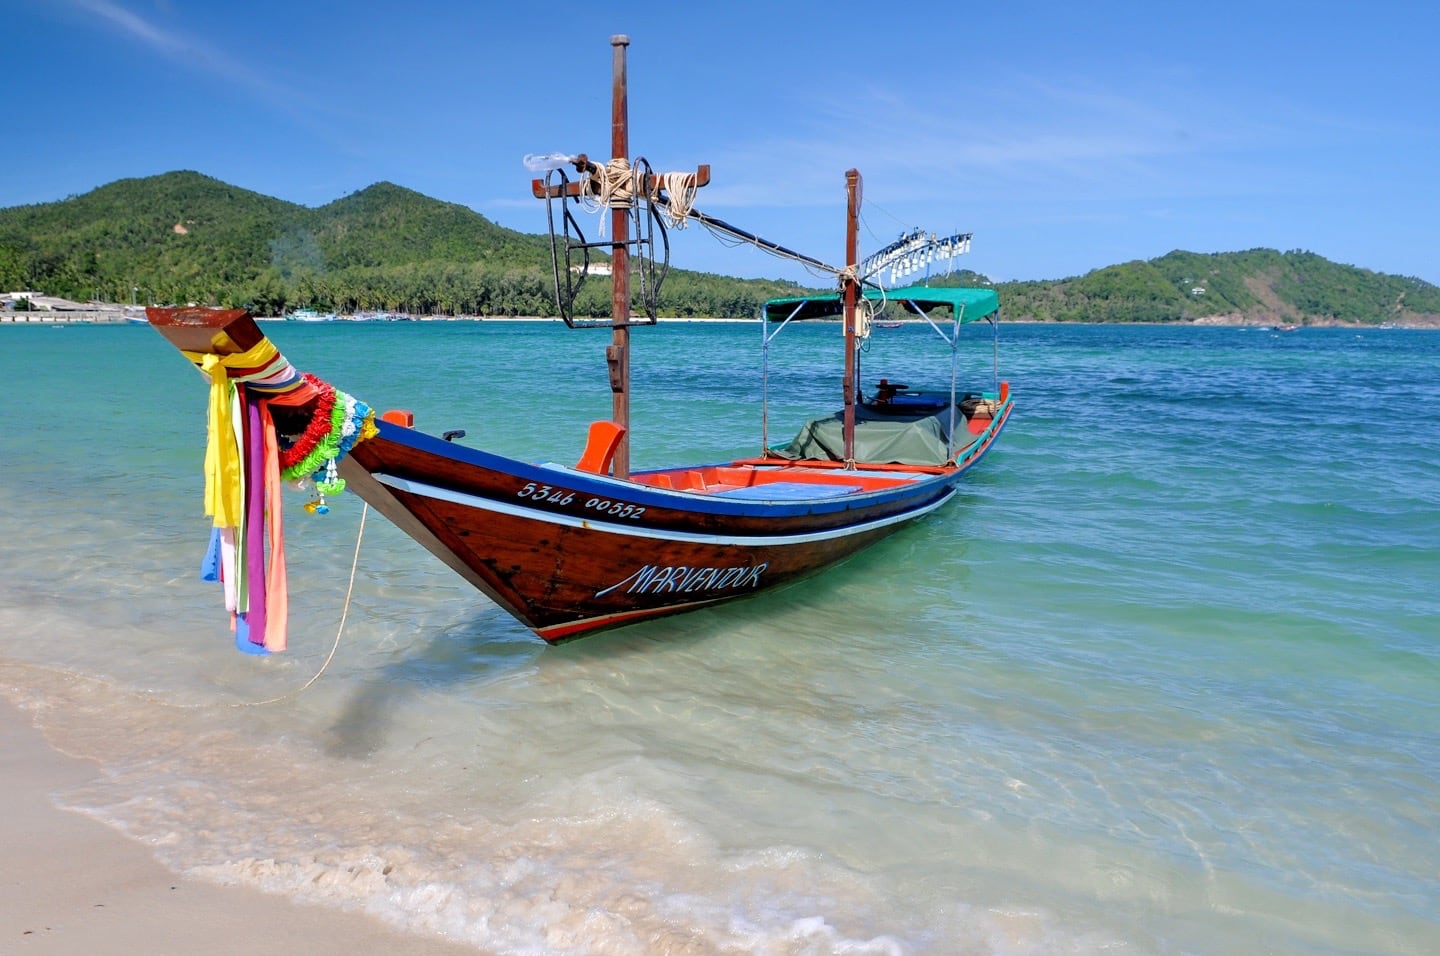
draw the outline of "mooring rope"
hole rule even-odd
[[[298,695],[316,683],[325,672],[335,657],[346,625],[351,604],[366,520],[369,508],[367,502],[362,509],[350,574],[337,631],[329,653],[319,669],[302,685],[277,697],[256,701],[231,702],[222,706],[232,708],[243,708],[270,705]],[[157,699],[149,695],[142,695],[153,702],[169,708],[186,710],[208,708],[216,705],[209,703],[178,703]],[[115,688],[113,683],[96,678],[88,678],[96,683]]]
[[[328,655],[317,672],[301,686],[277,697],[256,701],[231,702],[222,706],[230,708],[243,708],[270,705],[300,694],[317,682],[329,666],[336,654],[345,628],[351,603],[368,508],[367,502],[362,510],[350,575],[337,632]],[[152,695],[142,693],[138,696],[164,707],[183,710],[210,708],[217,705],[210,703],[178,703],[157,698]],[[92,683],[114,690],[121,690],[114,682],[88,675],[76,675]]]
[[[347,589],[336,634],[328,655],[317,672],[301,686],[280,696],[261,701],[233,703],[227,706],[236,707],[245,707],[269,705],[299,694],[306,690],[319,680],[330,664],[338,649],[346,624],[351,604],[366,520],[369,508],[368,503],[363,504]]]

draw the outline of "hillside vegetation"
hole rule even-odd
[[[278,315],[299,306],[342,312],[382,310],[420,314],[551,315],[556,313],[548,238],[505,229],[462,205],[441,202],[390,183],[380,183],[315,209],[267,197],[194,172],[185,171],[116,182],[62,201],[0,210],[0,290],[31,290],[78,300],[247,306],[259,315]],[[775,281],[750,281],[672,269],[663,288],[662,310],[671,315],[754,315],[765,298],[801,291],[796,285]],[[609,314],[608,282],[587,282],[576,307],[585,314]]]
[[[0,290],[32,290],[73,299],[247,306],[260,315],[277,315],[300,306],[343,312],[382,310],[420,314],[554,315],[548,238],[504,229],[467,207],[439,201],[385,182],[313,209],[241,189],[197,173],[185,171],[116,182],[58,202],[0,209]],[[1207,254],[1176,251],[1155,259],[1118,264],[1066,279],[995,283],[1008,319],[1067,322],[1228,322],[1263,323],[1440,325],[1440,288],[1419,280],[1338,264],[1306,251],[1255,250]],[[803,291],[785,282],[733,278],[676,269],[665,282],[660,310],[666,315],[751,317],[766,298]],[[591,280],[576,304],[581,314],[608,315],[608,282]],[[989,285],[985,277],[964,271],[939,282]]]
[[[1083,276],[1054,281],[1005,283],[999,286],[1008,317],[1052,321],[1127,322],[1171,322],[1178,321],[1319,324],[1379,324],[1440,325],[1440,287],[1419,280],[1338,264],[1310,252],[1256,249],[1242,252],[1209,254],[1175,251],[1158,258],[1101,268]]]

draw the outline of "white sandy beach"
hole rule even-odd
[[[0,845],[5,851],[5,868],[0,880],[0,953],[117,956],[124,954],[249,954],[257,952],[348,954],[386,951],[436,956],[478,952],[468,946],[397,933],[371,917],[298,904],[248,888],[223,887],[175,875],[151,857],[145,847],[81,814],[55,808],[50,793],[96,777],[94,766],[51,749],[24,713],[0,697],[0,728],[5,744],[0,750],[0,779],[5,780],[6,812],[0,819]]]

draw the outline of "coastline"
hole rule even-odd
[[[1102,325],[1193,326],[1265,329],[1281,324],[1279,319],[1248,318],[1242,315],[1217,315],[1188,320],[1160,322],[1071,322],[1018,316],[1002,316],[1002,324],[1052,325],[1057,326]],[[255,317],[263,325],[294,322],[310,325],[346,325],[397,322],[428,323],[437,322],[540,323],[563,324],[563,319],[551,316],[492,316],[458,315],[415,317],[400,319],[338,319],[318,321],[295,320],[275,317]],[[0,326],[119,324],[148,324],[120,313],[101,311],[90,312],[24,313],[0,312]],[[1345,329],[1375,329],[1440,330],[1440,317],[1432,321],[1397,321],[1380,324],[1351,322],[1330,319],[1301,321],[1294,329],[1340,328]],[[759,323],[757,318],[700,317],[662,317],[657,320],[660,324],[681,323],[718,324],[727,323]]]
[[[24,711],[0,694],[0,731],[7,743],[0,751],[0,777],[6,781],[7,808],[0,824],[0,842],[6,847],[7,863],[3,879],[4,915],[0,936],[6,952],[119,956],[123,954],[197,952],[242,956],[263,948],[281,952],[340,953],[391,951],[424,956],[453,956],[480,951],[464,944],[400,933],[368,915],[302,904],[250,888],[215,885],[173,873],[149,855],[143,845],[82,814],[57,808],[50,794],[94,779],[101,772],[90,762],[52,749]]]

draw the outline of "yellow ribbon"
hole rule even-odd
[[[233,426],[232,408],[235,398],[235,388],[228,373],[231,368],[255,368],[268,363],[279,353],[269,339],[263,339],[248,351],[225,355],[184,351],[184,355],[198,366],[211,381],[205,463],[205,514],[213,516],[215,527],[239,527],[242,522],[242,463],[240,443]]]

